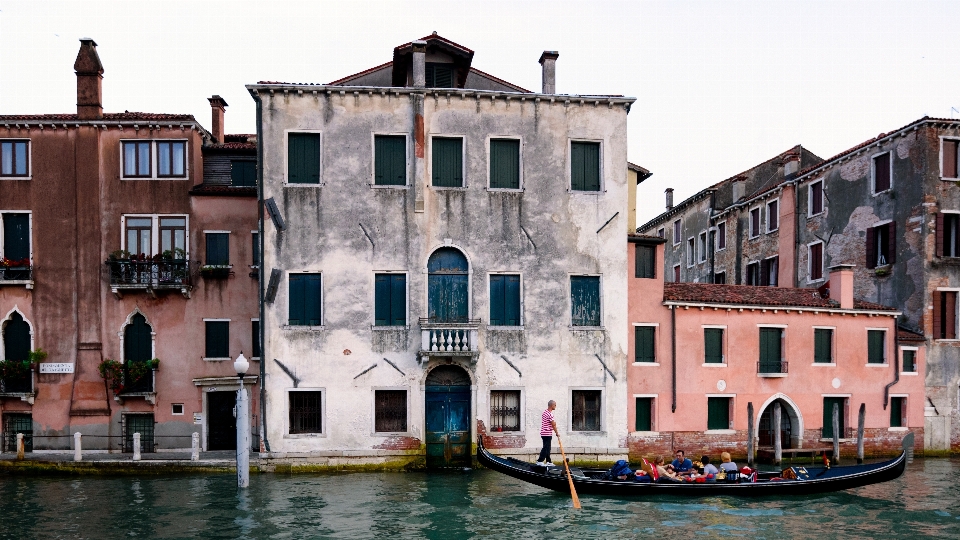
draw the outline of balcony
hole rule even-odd
[[[129,363],[124,363],[123,376],[124,383],[120,391],[114,394],[115,401],[122,404],[125,399],[141,397],[151,404],[156,404],[156,394],[155,387],[156,369],[151,369],[138,378],[134,378],[129,367]]]
[[[137,260],[133,259],[112,259],[105,262],[108,271],[111,290],[117,298],[121,298],[124,291],[145,291],[155,298],[158,290],[179,290],[185,298],[190,298],[190,293],[192,289],[191,261],[184,259]]]
[[[28,289],[33,289],[34,284],[32,270],[32,266],[7,266],[0,263],[0,286],[9,285],[17,285],[24,286]]]
[[[30,369],[25,373],[14,376],[10,376],[0,379],[0,397],[16,397],[32,405],[36,394],[34,380],[34,370]]]
[[[468,319],[457,322],[438,322],[434,319],[422,318],[418,321],[421,329],[421,348],[419,356],[421,363],[428,361],[430,357],[469,357],[471,363],[475,363],[479,355],[478,346],[478,331],[480,323],[480,319]]]
[[[788,362],[784,361],[775,362],[763,361],[757,362],[758,370],[757,372],[759,377],[767,377],[771,378],[786,377],[788,372]]]

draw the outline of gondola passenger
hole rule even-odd
[[[656,458],[655,464],[659,477],[657,482],[680,482],[681,480],[677,474],[672,469],[672,467],[665,466],[665,462],[664,457],[661,455]]]
[[[736,464],[731,461],[731,455],[727,452],[723,452],[721,455],[722,462],[719,469],[729,472],[737,472],[738,468]]]

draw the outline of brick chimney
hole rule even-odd
[[[737,203],[745,194],[745,182],[746,178],[742,176],[739,176],[733,179],[731,187],[732,191],[732,202]]]
[[[556,94],[556,62],[559,56],[558,51],[543,51],[539,61],[542,66],[542,94]]]
[[[427,44],[425,41],[414,41],[412,44],[412,55],[413,59],[412,64],[412,79],[414,88],[425,88],[425,56]]]
[[[790,179],[794,178],[799,170],[800,162],[800,156],[797,154],[789,154],[783,158],[784,176],[785,179]]]
[[[854,303],[853,288],[854,290],[854,265],[850,264],[839,264],[829,268],[830,273],[829,282],[829,292],[830,298],[839,301],[841,309],[853,309]]]
[[[666,209],[668,210],[672,209],[674,205],[673,200],[673,196],[674,188],[667,188],[665,191],[666,205]]]
[[[96,49],[97,45],[91,38],[80,38],[81,46],[74,67],[77,78],[77,113],[80,120],[94,120],[103,118],[102,95],[102,80],[103,68]]]
[[[212,110],[212,124],[211,126],[212,132],[215,142],[220,143],[224,143],[224,121],[225,109],[228,105],[225,100],[218,95],[214,95],[208,99]]]

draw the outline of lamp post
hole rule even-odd
[[[236,455],[238,488],[247,488],[249,483],[250,426],[248,398],[243,385],[243,379],[250,364],[241,352],[233,364],[241,384],[237,394],[235,411],[237,430],[237,444]]]

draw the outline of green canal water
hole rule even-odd
[[[582,511],[573,510],[568,496],[539,489],[488,470],[453,473],[363,473],[316,475],[255,475],[248,490],[237,492],[234,475],[147,477],[0,477],[0,538],[468,538],[472,537],[531,538],[737,537],[742,538],[960,538],[960,460],[932,459],[915,461],[900,480],[834,494],[766,500],[719,497],[699,499],[628,500],[584,495]]]

